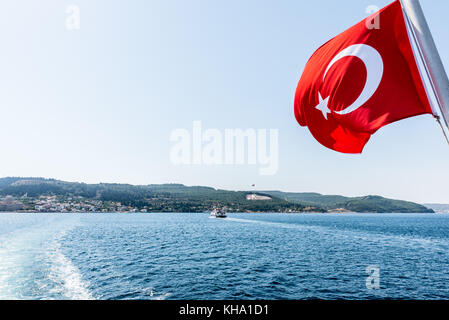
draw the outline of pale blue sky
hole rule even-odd
[[[449,202],[446,184],[449,179],[449,150],[439,128],[431,116],[422,116],[398,122],[381,129],[367,145],[362,155],[345,155],[326,149],[316,142],[306,128],[299,127],[293,115],[293,95],[306,60],[320,45],[366,16],[365,10],[368,5],[384,6],[392,1],[332,0],[311,1],[201,0],[157,1],[51,0],[33,1],[13,0],[0,3],[0,92],[2,156],[0,162],[0,176],[41,176],[83,182],[123,182],[137,184],[178,182],[190,185],[206,185],[229,189],[249,189],[254,182],[258,189],[278,189],[286,191],[312,191],[329,194],[358,195],[374,194],[422,202]],[[201,120],[204,128],[279,128],[280,155],[278,174],[271,176],[259,176],[257,166],[174,166],[169,162],[170,132],[177,127],[190,129],[194,120]],[[449,12],[449,1],[421,0],[422,4],[445,65],[449,71],[449,30],[445,13]],[[66,8],[69,4],[78,5],[81,11],[81,30],[69,31],[65,28]]]

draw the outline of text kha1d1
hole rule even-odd
[[[226,315],[268,315],[268,311],[269,311],[268,305],[257,305],[259,304],[253,305],[244,305],[234,304],[230,304],[228,305],[224,305],[223,308],[223,314]]]

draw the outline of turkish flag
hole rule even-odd
[[[383,126],[398,120],[427,113],[433,114],[410,43],[400,2],[396,1],[370,17],[368,21],[377,17],[381,28],[369,28],[364,20],[327,42],[314,53],[307,63],[296,90],[294,105],[295,117],[301,126],[307,126],[314,137],[324,146],[343,153],[361,153],[370,136]]]

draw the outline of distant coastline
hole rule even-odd
[[[347,197],[336,195],[322,195],[318,193],[297,193],[277,191],[230,191],[201,186],[187,186],[180,184],[141,185],[119,184],[89,184],[42,178],[0,177],[0,211],[17,212],[163,212],[208,212],[215,206],[224,207],[227,212],[250,212],[314,213],[312,212],[329,213],[368,212],[373,213],[433,213],[432,209],[416,203],[405,201],[389,199],[379,196]]]
[[[427,204],[424,204],[424,206],[433,210],[437,213],[449,213],[449,204],[448,204],[431,203]]]

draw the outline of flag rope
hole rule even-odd
[[[434,115],[434,117],[439,125],[442,131],[448,145],[449,145],[449,139],[440,120],[440,116],[436,115]]]

